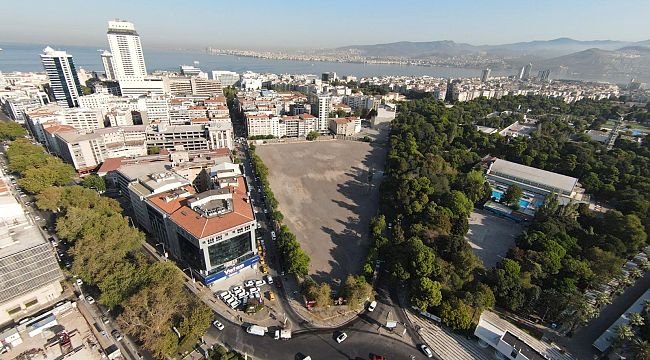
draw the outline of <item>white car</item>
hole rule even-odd
[[[260,292],[259,288],[255,287],[252,287],[247,290],[251,293],[258,293]]]
[[[266,282],[269,284],[273,284],[273,279],[271,275],[267,275],[266,278]]]
[[[234,296],[232,294],[228,293],[227,295],[222,298],[223,301],[227,303],[232,302],[230,301],[234,300]]]
[[[79,287],[83,285],[83,281],[81,279],[77,278],[76,281],[76,283]]]
[[[240,293],[237,296],[237,298],[241,300],[242,299],[247,298],[249,295],[249,293],[245,291]]]
[[[337,343],[341,343],[346,340],[348,336],[347,335],[345,332],[341,332],[336,338]]]
[[[272,239],[274,239],[275,241],[276,235],[275,231],[271,231],[271,235]]]
[[[427,345],[423,344],[420,345],[420,349],[428,358],[432,358],[433,357],[433,353],[432,352]]]
[[[232,299],[234,300],[230,302],[229,301],[229,306],[233,309],[237,308],[240,304],[241,303],[237,300]]]
[[[89,304],[94,304],[95,302],[94,298],[91,296],[87,296],[86,299]]]
[[[369,312],[373,312],[375,309],[377,305],[377,302],[376,301],[372,301],[369,305],[367,309]]]
[[[219,297],[223,299],[223,298],[229,294],[231,293],[228,291],[224,291],[220,293],[219,296]]]
[[[260,287],[266,284],[266,281],[264,280],[259,280],[255,281],[255,287]]]
[[[237,296],[243,292],[245,292],[245,290],[244,289],[240,287],[237,287],[232,290],[231,290],[233,295]]]
[[[224,326],[220,321],[216,320],[212,323],[213,326],[219,330],[223,330],[224,328]]]
[[[254,287],[255,285],[255,281],[253,280],[248,280],[244,282],[244,286],[247,287]]]

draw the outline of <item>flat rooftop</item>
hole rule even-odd
[[[577,184],[578,179],[576,178],[528,166],[500,159],[496,159],[490,166],[487,173],[488,175],[499,176],[512,180],[533,185],[541,185],[555,189],[558,189],[568,193],[572,192]]]

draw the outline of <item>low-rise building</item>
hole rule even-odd
[[[357,117],[346,117],[344,118],[333,118],[329,119],[329,127],[330,131],[336,135],[351,136],[356,134],[361,131],[361,119]]]
[[[55,303],[63,292],[61,282],[64,278],[50,244],[46,240],[36,224],[26,217],[26,212],[16,200],[5,182],[0,178],[0,325],[23,318],[41,309],[45,306]]]

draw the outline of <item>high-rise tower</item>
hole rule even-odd
[[[48,46],[43,50],[43,54],[40,55],[42,63],[49,80],[50,86],[50,92],[53,100],[63,106],[78,107],[78,98],[83,95],[77,73],[72,56],[63,51],[57,51]]]
[[[142,81],[147,74],[145,62],[139,35],[136,31],[133,23],[122,20],[108,21],[108,28],[107,35],[111,53],[113,58],[113,65],[116,79],[119,81]]]

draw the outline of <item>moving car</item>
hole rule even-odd
[[[427,345],[423,344],[420,345],[420,349],[428,358],[432,358],[433,357],[433,353],[432,352],[428,347]]]
[[[345,332],[341,332],[336,338],[337,343],[341,343],[346,340],[348,336],[347,335]]]
[[[369,312],[373,312],[375,309],[377,305],[377,302],[376,301],[372,301],[369,305],[367,309]]]
[[[213,326],[219,330],[223,330],[224,328],[224,326],[220,321],[216,320],[212,323]]]

